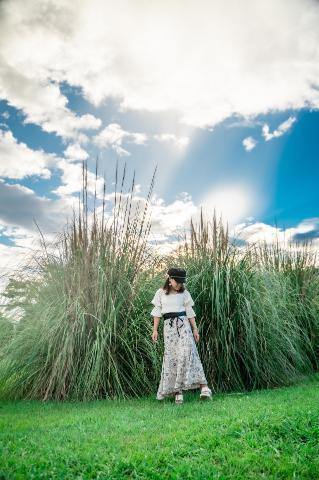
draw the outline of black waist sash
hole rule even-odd
[[[183,312],[168,312],[163,314],[163,316],[164,320],[169,319],[170,319],[170,328],[171,326],[172,328],[174,319],[176,319],[176,325],[178,336],[180,336],[179,329],[183,327],[184,326],[183,319],[181,317],[186,315],[186,311],[181,311]],[[180,320],[182,322],[181,325],[178,325],[178,321]]]

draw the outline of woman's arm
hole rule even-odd
[[[158,330],[158,327],[161,317],[154,317],[156,316],[153,317],[154,319],[153,332]]]
[[[195,320],[195,318],[193,317],[191,318],[189,318],[189,320],[192,326],[193,334],[194,338],[196,342],[199,342],[199,335]]]
[[[196,330],[197,330],[197,326],[196,324],[195,317],[191,318],[189,318],[189,320],[192,326],[193,332]]]
[[[154,316],[154,323],[152,335],[152,340],[155,342],[157,342],[158,336],[158,326],[161,317],[158,317]]]

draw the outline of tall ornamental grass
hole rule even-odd
[[[217,221],[215,211],[212,221],[204,221],[202,211],[198,227],[191,222],[190,238],[186,238],[170,261],[187,269],[188,275],[187,286],[194,299],[200,338],[198,348],[208,380],[215,390],[240,390],[273,387],[292,383],[301,376],[319,368],[319,275],[315,257],[308,249],[306,244],[298,248],[294,244],[285,250],[277,242],[272,246],[262,242],[241,248],[229,239],[228,228],[224,228],[221,220]]]
[[[95,190],[93,212],[89,209],[87,179],[87,165],[83,163],[83,187],[77,217],[73,211],[73,219],[55,243],[56,254],[50,254],[43,238],[43,252],[36,259],[34,276],[28,279],[22,272],[21,279],[12,278],[5,293],[11,301],[11,308],[18,306],[23,307],[24,313],[19,322],[15,322],[13,330],[4,319],[0,351],[0,393],[2,397],[11,398],[64,399],[86,400],[96,398],[138,396],[155,388],[149,372],[159,368],[149,332],[149,316],[140,316],[140,302],[135,298],[140,290],[137,283],[138,274],[148,268],[153,269],[152,261],[146,241],[150,228],[150,218],[148,208],[156,171],[154,172],[146,202],[136,200],[133,194],[135,174],[132,183],[130,193],[123,193],[126,163],[124,169],[120,189],[118,194],[118,165],[116,167],[115,191],[113,217],[106,214],[105,181],[102,205],[96,208],[97,195]],[[95,179],[97,179],[97,162]]]
[[[299,333],[302,343],[302,349],[309,360],[313,369],[318,371],[319,365],[319,271],[317,259],[317,253],[311,249],[312,242],[304,242],[301,249],[297,243],[291,243],[288,251],[280,247],[277,239],[273,244],[267,245],[264,243],[260,243],[253,247],[251,252],[252,256],[252,261],[258,262],[262,269],[270,273],[274,276],[283,276],[290,292],[288,309],[294,317],[296,323],[295,328]]]

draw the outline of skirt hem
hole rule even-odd
[[[168,392],[162,393],[157,393],[156,399],[160,400],[171,395],[172,395],[181,390],[188,390],[198,388],[200,388],[200,384],[207,384],[207,381],[201,381],[199,382],[198,382],[186,385],[183,385],[172,390]]]

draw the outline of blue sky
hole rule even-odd
[[[93,176],[96,156],[100,158],[100,181],[105,173],[108,194],[113,193],[116,160],[122,169],[126,161],[129,179],[136,173],[136,196],[142,199],[146,198],[154,167],[158,167],[151,205],[154,217],[151,241],[156,241],[166,251],[175,246],[174,233],[176,228],[189,227],[190,218],[197,220],[201,205],[208,219],[215,207],[236,235],[248,242],[266,238],[270,242],[276,233],[283,239],[283,228],[294,240],[313,239],[315,248],[319,247],[318,147],[319,103],[318,75],[319,71],[318,34],[319,7],[316,1],[307,0],[273,1],[263,5],[247,0],[227,11],[221,2],[203,2],[202,9],[192,0],[185,6],[179,1],[167,3],[122,2],[125,8],[113,8],[111,2],[81,0],[71,5],[63,0],[55,7],[48,1],[31,1],[27,3],[6,1],[1,4],[0,27],[3,34],[0,44],[0,246],[3,268],[9,269],[31,249],[36,233],[32,219],[36,218],[49,238],[61,229],[81,187],[79,177],[82,159],[86,159]]]

